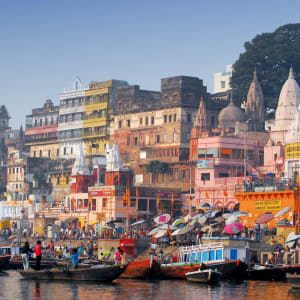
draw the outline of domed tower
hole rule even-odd
[[[276,129],[279,131],[287,131],[289,128],[292,120],[294,119],[295,113],[300,103],[300,90],[298,85],[294,77],[292,68],[290,68],[289,76],[287,80],[284,84],[281,91],[275,116]]]
[[[224,129],[226,128],[230,128],[235,127],[236,123],[237,122],[242,123],[240,122],[245,122],[245,115],[241,109],[236,106],[233,102],[233,97],[231,91],[231,97],[229,105],[223,109],[221,111],[218,118],[219,123],[219,127]]]
[[[256,68],[255,68],[252,82],[251,82],[247,97],[247,102],[245,112],[248,119],[250,119],[249,124],[249,130],[256,131],[264,131],[264,98],[262,89],[260,83],[258,82]]]

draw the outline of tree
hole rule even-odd
[[[265,102],[265,108],[276,108],[280,92],[283,84],[288,78],[290,66],[292,66],[294,71],[294,75],[296,79],[300,77],[300,23],[295,24],[290,24],[282,26],[277,29],[272,33],[263,33],[258,35],[250,42],[244,43],[245,52],[240,55],[238,60],[234,63],[231,84],[235,102],[239,104],[246,99],[249,87],[253,77],[254,66],[256,66],[259,81],[263,90]]]
[[[156,176],[158,174],[164,174],[168,172],[169,168],[168,164],[164,162],[161,162],[157,160],[153,160],[155,161],[151,161],[147,166],[146,164],[146,172],[152,174],[152,177]],[[154,178],[152,178],[152,183],[154,180]]]

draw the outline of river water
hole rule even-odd
[[[253,300],[300,299],[300,291],[292,290],[287,283],[264,282],[258,281],[246,281],[240,284],[235,284],[226,282],[222,282],[215,286],[211,286],[192,283],[183,280],[179,281],[175,280],[153,281],[130,280],[120,279],[110,284],[88,284],[78,283],[48,282],[42,281],[38,282],[23,280],[19,274],[15,271],[9,271],[4,275],[0,275],[0,299],[12,300],[21,299],[27,300],[32,299],[38,299],[55,300],[59,299],[66,300],[70,299],[75,300],[93,300],[97,299],[118,300],[122,299],[127,300],[153,299],[160,300],[174,299],[187,300],[211,300],[220,299],[222,300],[249,299]]]

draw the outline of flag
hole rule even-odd
[[[33,204],[32,200],[29,198],[28,197],[28,202],[31,206]]]
[[[42,205],[45,206],[46,202],[45,197],[42,197]]]
[[[112,189],[110,189],[110,196],[113,197],[114,195],[114,190]]]
[[[76,201],[76,200],[77,199],[73,198],[71,199],[74,204]]]
[[[130,196],[130,191],[129,187],[126,187],[126,197],[129,198]]]
[[[172,207],[174,203],[174,195],[172,191],[171,201]]]
[[[90,196],[89,198],[89,202],[91,205],[92,201],[92,198]]]
[[[13,200],[13,204],[16,205],[17,205],[17,204],[16,200]]]
[[[206,192],[205,196],[208,200],[209,196],[208,192]]]
[[[126,194],[123,194],[123,201],[126,201]]]
[[[137,187],[136,190],[136,198],[139,198],[139,191]]]
[[[227,197],[228,195],[227,191],[224,189],[223,188],[223,193],[224,197]]]

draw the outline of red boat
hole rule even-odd
[[[121,278],[134,279],[151,279],[158,278],[160,275],[160,263],[157,261],[153,259],[145,259],[147,260],[138,261],[129,263],[125,271],[122,275]]]

